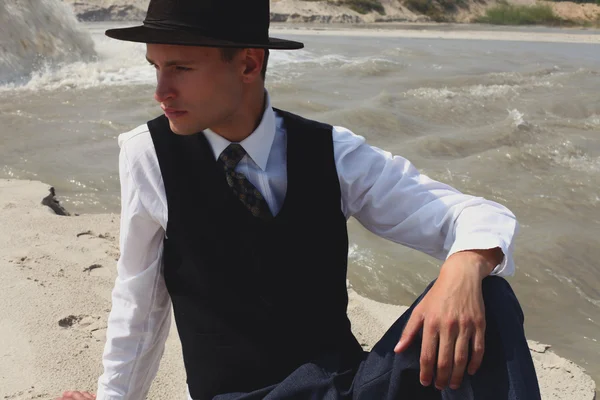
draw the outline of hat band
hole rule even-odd
[[[147,19],[143,21],[144,26],[155,29],[171,31],[185,31],[192,32],[210,38],[218,40],[223,40],[240,43],[241,44],[246,43],[265,44],[269,42],[268,37],[268,33],[265,35],[257,35],[257,32],[253,31],[244,31],[240,30],[232,32],[228,34],[222,31],[214,32],[196,25],[191,25],[179,22],[159,20],[149,20]]]

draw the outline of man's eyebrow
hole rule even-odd
[[[164,66],[167,67],[177,65],[190,65],[195,63],[194,61],[190,60],[171,60],[166,62]],[[152,60],[146,56],[146,60],[152,65],[156,65],[156,63]]]

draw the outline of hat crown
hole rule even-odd
[[[144,21],[144,25],[166,30],[190,30],[201,32],[210,37],[233,40],[244,36],[249,41],[267,42],[270,22],[270,5],[269,0],[150,0],[147,14]]]
[[[254,48],[288,50],[300,49],[304,47],[303,43],[295,41],[269,37],[270,15],[270,0],[150,0],[146,17],[141,26],[111,29],[106,31],[106,35],[115,39],[150,44],[161,44],[231,48]]]

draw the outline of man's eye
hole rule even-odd
[[[176,70],[181,71],[190,71],[191,69],[191,68],[180,66],[176,66]]]

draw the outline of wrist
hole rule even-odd
[[[469,266],[469,269],[475,268],[480,278],[483,279],[491,274],[494,269],[501,263],[504,257],[503,251],[498,247],[490,249],[482,249],[466,250],[455,253],[449,258],[460,258],[460,260],[452,260],[461,265]]]

